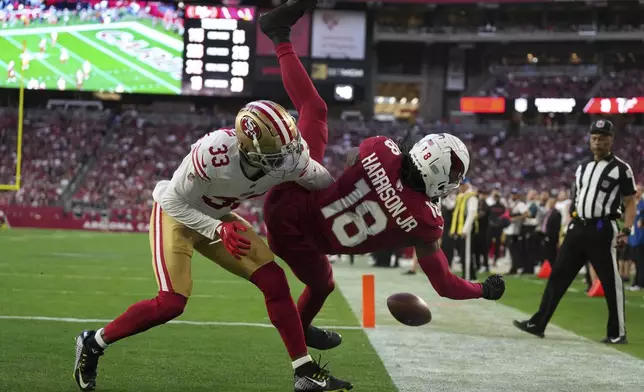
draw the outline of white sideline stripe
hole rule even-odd
[[[75,80],[68,76],[64,73],[54,66],[50,64],[44,59],[34,58],[30,60],[30,63],[37,61],[47,68],[51,71],[57,74],[65,79],[70,83],[75,84]],[[23,45],[11,38],[7,36],[5,39],[14,46],[19,49],[23,49]]]
[[[64,322],[67,323],[108,323],[112,321],[108,319],[78,318],[47,317],[45,316],[22,316],[0,315],[0,320],[16,320],[39,321]],[[263,323],[235,322],[198,321],[174,320],[169,322],[169,324],[204,326],[228,326],[245,327],[268,328],[274,328],[273,324]],[[362,328],[358,326],[319,326],[319,328],[341,330],[361,330]]]
[[[114,52],[98,44],[86,37],[85,37],[77,32],[70,32],[71,35],[77,38],[98,50],[111,57],[119,61],[129,67],[135,70],[141,74],[154,81],[177,93],[181,92],[180,88],[171,84],[146,70],[137,65]]]
[[[72,279],[95,280],[107,281],[118,280],[141,281],[149,282],[156,281],[156,279],[153,274],[149,277],[137,276],[121,276],[117,277],[97,275],[84,275],[66,274],[62,275],[45,273],[46,274],[34,273],[4,272],[0,272],[0,276],[22,277],[52,279]],[[192,280],[195,282],[200,282],[212,284],[247,284],[248,280],[240,279],[229,280],[221,279],[203,279],[197,278]],[[0,292],[4,288],[0,285]]]
[[[553,325],[547,327],[545,339],[538,339],[515,328],[512,324],[512,319],[526,319],[529,315],[495,301],[475,300],[457,302],[438,297],[431,287],[425,276],[402,276],[399,269],[367,268],[363,258],[358,258],[351,268],[342,263],[334,265],[334,276],[339,288],[356,316],[360,319],[362,310],[360,274],[367,273],[376,275],[376,329],[364,329],[370,342],[382,360],[398,392],[515,392],[520,391],[613,392],[641,392],[642,372],[644,361],[605,345],[594,342]],[[426,300],[432,311],[432,320],[427,326],[412,328],[398,324],[388,312],[386,300],[390,294],[403,291],[416,293]],[[595,326],[599,333],[605,332],[605,325],[601,323]]]

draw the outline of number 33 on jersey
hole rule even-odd
[[[328,228],[329,233],[325,233],[329,242],[325,250],[329,253],[357,253],[370,252],[382,249],[395,249],[423,242],[435,241],[441,237],[443,228],[443,221],[439,208],[424,194],[405,187],[400,177],[402,156],[398,147],[391,139],[384,137],[373,137],[365,140],[360,146],[359,157],[355,165],[347,169],[339,179],[326,190],[319,191],[319,199],[324,227]]]

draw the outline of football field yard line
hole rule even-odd
[[[149,79],[150,79],[176,93],[180,93],[181,89],[177,86],[175,86],[128,60],[109,49],[102,46],[90,39],[77,32],[70,32],[71,35],[77,38],[114,59],[119,61],[130,68],[135,70]]]
[[[539,339],[514,328],[511,320],[528,318],[526,314],[497,302],[482,300],[458,301],[458,306],[445,306],[450,300],[438,297],[424,276],[403,276],[398,269],[366,267],[361,259],[353,267],[334,265],[334,275],[339,287],[358,318],[362,310],[360,276],[365,272],[376,276],[376,329],[365,329],[371,343],[383,361],[399,392],[485,391],[504,392],[529,391],[604,392],[641,391],[642,372],[644,361],[552,325],[548,326],[546,339]],[[433,319],[427,326],[412,328],[399,325],[389,313],[386,306],[386,297],[401,291],[417,293],[427,301],[432,311]]]
[[[0,320],[12,320],[35,321],[52,322],[75,323],[108,323],[113,320],[107,319],[81,318],[51,317],[43,316],[22,316],[0,315]],[[215,321],[199,321],[177,320],[172,320],[167,324],[201,326],[215,326],[238,327],[265,328],[274,328],[273,324],[265,323],[235,322]],[[318,326],[321,328],[325,328],[339,330],[360,330],[363,328],[359,326],[332,326]]]
[[[75,84],[75,80],[68,76],[63,72],[54,66],[50,64],[44,59],[40,59],[34,58],[30,62],[38,61],[44,66],[59,76],[62,77],[70,83]],[[18,49],[22,49],[23,47],[19,42],[8,36],[4,38]]]
[[[94,72],[101,75],[105,78],[117,84],[121,84],[124,88],[128,89],[129,87],[105,71],[104,71],[99,67],[95,65],[97,64],[92,64],[92,73]],[[86,59],[82,58],[81,56],[77,54],[73,51],[59,43],[56,44],[57,47],[66,49],[70,57],[74,58],[80,62],[80,66],[82,67],[83,63]],[[48,37],[40,35],[43,39]]]
[[[0,60],[0,66],[1,66],[7,70],[8,70],[8,63],[4,62],[5,61]],[[14,65],[14,70],[17,78],[20,79],[22,79],[22,74],[20,72],[16,71],[15,70],[16,67]]]
[[[54,32],[62,33],[99,30],[112,29],[121,29],[134,28],[138,23],[130,21],[128,22],[116,22],[108,24],[100,24],[96,23],[67,26],[53,26],[29,28],[23,28],[0,30],[0,37],[31,35],[48,34]]]
[[[166,46],[182,53],[184,44],[181,40],[177,39],[162,33],[157,30],[136,22],[132,22],[133,25],[129,28],[147,37],[165,45]]]
[[[65,33],[113,29],[131,29],[168,47],[180,52],[183,52],[183,41],[158,31],[135,21],[129,21],[127,22],[118,22],[107,24],[90,23],[86,24],[69,26],[55,26],[43,27],[0,30],[0,37],[28,35],[32,35],[49,34],[53,32]]]

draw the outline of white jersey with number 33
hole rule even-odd
[[[271,187],[287,181],[294,181],[309,189],[321,189],[331,184],[334,180],[325,168],[310,158],[306,145],[295,170],[283,178],[267,175],[256,181],[249,180],[242,171],[238,141],[233,129],[221,129],[208,134],[192,145],[191,152],[184,159],[170,181],[165,180],[158,183],[153,193],[154,200],[173,218],[209,238],[215,238],[215,227],[220,223],[218,219],[238,207],[241,201],[257,197],[266,193]]]

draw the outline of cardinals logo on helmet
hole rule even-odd
[[[249,117],[244,117],[241,121],[241,126],[243,133],[251,139],[255,139],[259,140],[261,137],[261,130],[257,123],[253,119]]]

